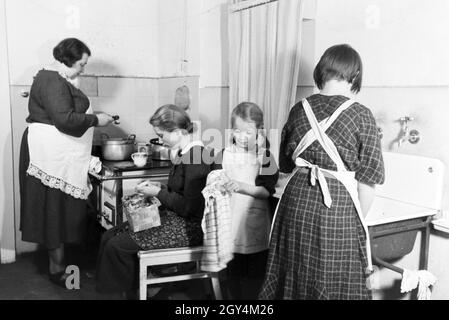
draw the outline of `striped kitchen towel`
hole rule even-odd
[[[202,221],[202,227],[204,235],[203,244],[205,250],[202,257],[201,268],[203,271],[216,272],[226,268],[228,262],[233,259],[232,245],[231,226],[232,222],[231,218],[230,203],[230,192],[223,187],[224,183],[229,180],[223,170],[215,170],[208,174],[206,186],[202,192],[205,199],[205,209]]]

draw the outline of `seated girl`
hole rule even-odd
[[[165,144],[173,150],[179,150],[172,161],[173,165],[169,174],[167,186],[161,186],[154,184],[149,180],[139,184],[136,188],[138,192],[150,197],[157,197],[166,209],[166,214],[161,214],[161,226],[134,233],[127,223],[117,226],[104,233],[101,241],[97,267],[97,291],[104,293],[134,292],[138,286],[138,270],[137,251],[144,250],[191,246],[201,245],[203,238],[201,223],[204,210],[204,199],[201,192],[206,183],[207,176],[213,168],[211,164],[205,162],[212,157],[201,141],[193,140],[194,125],[185,111],[173,105],[164,105],[157,110],[150,120],[150,124],[154,127],[156,133]]]

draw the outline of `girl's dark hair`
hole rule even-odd
[[[258,137],[264,128],[263,112],[257,104],[250,102],[242,102],[236,106],[233,110],[231,114],[231,128],[234,128],[236,119],[238,117],[247,122],[251,122],[255,123],[256,127],[258,130]],[[268,139],[262,133],[262,138],[266,139],[257,139],[258,142],[257,147],[260,148],[264,147],[268,149],[270,145]],[[231,143],[235,143],[234,137],[231,137]]]
[[[186,111],[172,104],[167,104],[157,109],[153,116],[151,117],[149,121],[151,125],[165,131],[172,132],[178,129],[184,130],[190,134],[194,132],[194,125]]]
[[[85,53],[90,57],[91,53],[90,49],[81,41],[75,38],[68,38],[61,41],[53,50],[53,55],[56,60],[64,64],[68,67],[72,67],[75,62],[82,59],[83,54]]]
[[[344,80],[352,84],[351,91],[355,93],[359,92],[361,88],[363,71],[362,62],[360,56],[357,51],[347,44],[342,44],[329,47],[324,53],[316,67],[313,74],[315,82],[318,88],[322,89],[327,81],[334,79],[339,80]]]

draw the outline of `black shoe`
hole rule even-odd
[[[63,288],[67,289],[66,282],[67,277],[64,277],[65,273],[65,271],[63,271],[52,274],[50,272],[49,276],[49,280],[55,284]]]

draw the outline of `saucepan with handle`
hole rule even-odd
[[[133,133],[126,138],[111,138],[105,133],[101,133],[102,141],[102,157],[104,160],[115,161],[120,161],[129,160],[135,148],[135,139],[136,137]]]

